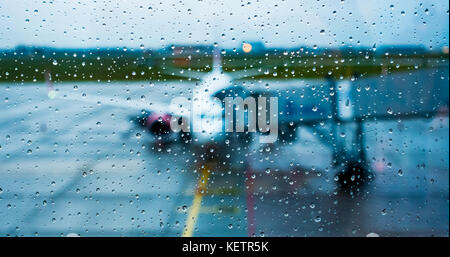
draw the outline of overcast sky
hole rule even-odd
[[[206,0],[159,0],[153,1],[131,0],[76,0],[0,0],[0,48],[12,48],[18,45],[30,45],[60,47],[98,47],[113,46],[134,48],[142,46],[146,48],[155,48],[172,44],[210,44],[216,41],[223,47],[237,47],[244,41],[263,41],[267,47],[287,47],[303,45],[333,46],[348,45],[360,45],[365,46],[393,44],[420,44],[430,47],[448,46],[449,36],[449,5],[447,0],[429,1],[401,0],[397,1],[377,0],[339,0],[323,1],[311,0],[305,1],[275,0],[224,0],[220,1]]]

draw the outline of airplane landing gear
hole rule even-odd
[[[355,192],[366,185],[372,180],[374,176],[369,167],[366,160],[367,160],[366,153],[364,138],[363,121],[360,119],[356,119],[355,142],[357,146],[357,151],[350,154],[344,155],[346,160],[342,162],[344,168],[337,173],[339,187],[344,191]]]

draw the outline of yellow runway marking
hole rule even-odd
[[[206,189],[208,177],[210,172],[206,166],[202,169],[200,179],[198,180],[196,189],[193,201],[186,221],[186,225],[182,235],[182,237],[192,237],[196,221],[198,218],[199,211],[201,207],[201,202]]]

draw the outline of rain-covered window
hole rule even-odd
[[[442,0],[418,1],[383,0],[301,1],[238,0],[109,1],[3,0],[0,6],[0,236],[395,236],[449,236],[449,2]]]

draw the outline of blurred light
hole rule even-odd
[[[449,54],[449,47],[448,46],[444,46],[443,48],[442,46],[442,52],[445,54]]]
[[[248,43],[243,43],[243,44],[242,48],[245,53],[249,53],[252,49],[252,45]]]
[[[54,99],[56,96],[56,91],[54,90],[49,90],[48,93],[48,98],[50,99]]]
[[[373,163],[373,169],[378,172],[383,172],[384,170],[384,163],[380,161],[376,161],[378,162]]]

